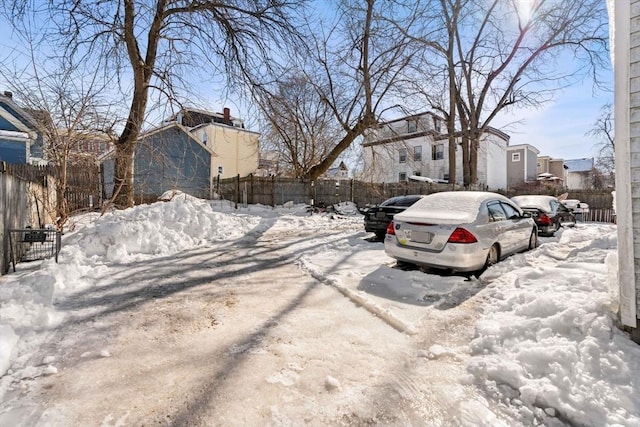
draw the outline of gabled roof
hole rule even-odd
[[[594,165],[594,158],[583,158],[581,159],[573,159],[564,161],[565,166],[568,168],[568,172],[592,172]]]
[[[0,94],[0,115],[9,123],[15,127],[15,129],[5,129],[11,131],[15,130],[25,132],[34,131],[38,131],[40,127],[38,122],[27,110],[20,107],[14,102],[11,96]]]

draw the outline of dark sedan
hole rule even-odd
[[[531,214],[538,227],[539,235],[552,237],[560,227],[573,227],[576,223],[576,218],[569,208],[559,201],[556,197],[541,195],[524,195],[512,197],[511,200],[517,204],[523,211]]]
[[[387,228],[396,213],[402,212],[407,208],[425,196],[422,195],[406,195],[404,196],[399,196],[388,199],[376,206],[368,206],[360,210],[364,217],[365,231],[374,233],[378,239],[383,239],[386,233]]]

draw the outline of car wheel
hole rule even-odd
[[[537,233],[534,227],[530,236],[528,249],[531,250],[536,248],[537,246]]]
[[[485,269],[495,264],[499,261],[499,248],[497,244],[495,244],[490,248],[484,267]]]

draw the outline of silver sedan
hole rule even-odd
[[[480,271],[506,257],[517,252],[535,248],[537,244],[537,228],[533,219],[507,198],[497,193],[465,191],[453,191],[436,193],[426,196],[401,213],[395,215],[393,222],[389,225],[385,239],[385,252],[391,257],[403,262],[429,267],[464,272]]]

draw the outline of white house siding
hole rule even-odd
[[[620,317],[623,324],[636,328],[640,304],[640,248],[640,0],[610,0],[614,5],[614,17],[609,21],[614,23],[615,115],[616,161],[616,206],[618,229],[618,279],[620,287]]]
[[[570,190],[580,190],[587,189],[591,188],[591,184],[590,173],[580,173],[576,172],[574,173],[568,172],[566,180],[566,187]]]
[[[418,172],[422,176],[437,179],[443,179],[448,170],[448,145],[446,140],[434,142],[430,136],[423,136],[416,138],[410,138],[405,140],[364,146],[364,168],[363,179],[373,182],[398,182],[400,173],[404,173],[408,177]],[[432,147],[436,144],[444,144],[444,158],[437,160],[432,160]],[[420,146],[422,150],[422,159],[418,161],[413,159],[414,147]],[[401,164],[399,160],[399,153],[402,148],[407,150],[406,161]],[[457,180],[462,181],[462,171],[457,171]]]
[[[492,189],[507,189],[507,173],[506,169],[507,153],[506,149],[508,141],[502,138],[492,134],[486,134],[482,146],[486,148],[484,155],[484,161],[485,183]],[[477,168],[480,170],[480,164]]]
[[[444,179],[448,178],[449,163],[448,140],[438,127],[434,127],[434,116],[429,113],[413,116],[386,123],[366,136],[363,146],[364,169],[361,178],[373,182],[398,182],[401,173],[408,177],[415,174],[435,179]],[[479,183],[488,185],[492,189],[506,188],[505,151],[508,144],[508,135],[502,136],[493,132],[488,132],[483,135],[478,157],[477,169]],[[456,152],[456,178],[455,182],[459,184],[463,182],[462,154],[460,148]],[[443,145],[443,158],[434,160],[432,154],[435,145]],[[422,159],[415,160],[413,155],[415,146],[422,147]],[[408,131],[410,120],[417,120],[416,135]],[[406,161],[400,164],[399,153],[401,149],[407,149]],[[438,135],[434,141],[434,134]]]

